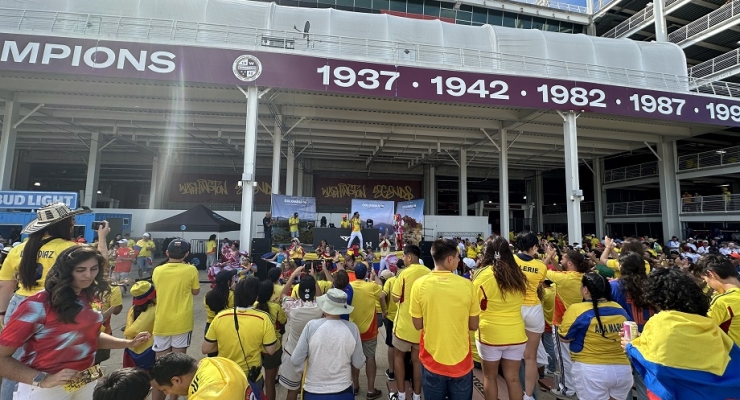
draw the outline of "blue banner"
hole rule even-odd
[[[64,203],[72,209],[78,208],[79,202],[78,193],[74,192],[48,192],[26,191],[0,191],[0,208],[11,209],[30,209],[32,210],[40,208],[48,204],[60,202]]]
[[[397,240],[403,243],[410,243],[418,245],[423,239],[424,233],[423,229],[424,217],[424,199],[418,199],[416,200],[404,201],[397,204],[396,212],[397,220],[395,225]]]
[[[359,212],[361,220],[363,221],[363,226],[366,226],[366,221],[369,219],[373,220],[373,228],[379,229],[381,236],[392,231],[394,208],[394,202],[392,201],[369,200],[363,199],[351,199],[351,212],[348,216],[348,219],[351,219],[354,212]]]
[[[272,214],[273,218],[280,218],[287,219],[293,216],[297,212],[301,220],[306,221],[316,221],[316,199],[313,197],[303,197],[279,195],[273,194],[271,202],[272,206]]]

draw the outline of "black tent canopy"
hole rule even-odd
[[[187,232],[228,232],[240,230],[240,224],[230,220],[202,205],[199,205],[195,207],[176,215],[162,220],[146,224],[146,231],[165,232],[176,232],[181,231],[181,228],[184,224]]]

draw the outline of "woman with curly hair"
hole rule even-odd
[[[572,369],[577,397],[582,400],[625,399],[632,390],[633,381],[631,368],[620,347],[620,334],[623,324],[629,318],[623,308],[611,299],[611,289],[608,280],[597,273],[591,272],[583,275],[581,280],[582,286],[580,290],[583,301],[570,306],[563,317],[559,332],[561,341],[570,343],[570,351],[573,362]]]
[[[474,284],[481,309],[479,328],[476,334],[476,348],[482,363],[484,378],[483,386],[486,400],[494,400],[498,398],[497,374],[501,363],[510,398],[515,399],[524,398],[519,375],[520,366],[527,342],[527,337],[521,311],[523,300],[527,292],[527,279],[517,264],[506,240],[501,236],[486,245],[484,250],[483,263],[487,267],[474,277]]]
[[[697,263],[697,267],[702,271],[704,282],[717,293],[711,300],[708,316],[714,320],[720,327],[735,343],[740,345],[740,281],[738,277],[737,271],[730,261],[725,257],[719,254],[711,254],[703,256]]]
[[[740,349],[707,314],[710,308],[710,301],[690,275],[678,269],[661,269],[652,270],[644,284],[645,300],[659,312],[647,321],[640,337],[632,340],[622,339],[622,345],[634,367],[644,379],[650,399],[663,399],[688,400],[692,399],[719,400],[735,398],[740,391]]]
[[[48,399],[71,400],[91,398],[95,385],[94,381],[70,392],[63,386],[92,366],[96,349],[121,349],[145,343],[150,337],[150,333],[140,333],[132,340],[118,339],[101,332],[103,316],[90,307],[96,293],[109,290],[104,271],[107,260],[96,249],[88,246],[75,246],[61,252],[46,277],[44,290],[28,298],[21,303],[0,335],[0,376],[19,382],[18,399]],[[20,361],[13,359],[12,355],[20,346],[24,349]]]

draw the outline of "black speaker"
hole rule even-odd
[[[250,250],[250,255],[253,260],[260,258],[265,254],[271,252],[271,240],[267,238],[252,238],[252,244]]]
[[[255,274],[255,276],[262,280],[268,279],[268,270],[276,266],[275,265],[267,261],[260,258],[255,258],[257,259],[253,259],[253,263],[257,266],[258,270]]]
[[[191,253],[184,261],[193,265],[199,270],[207,270],[206,266],[207,256],[205,253]]]

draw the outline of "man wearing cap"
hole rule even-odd
[[[300,221],[298,212],[295,212],[292,217],[289,218],[288,222],[289,226],[290,236],[293,238],[298,238],[299,236],[299,225]]]
[[[152,252],[155,248],[155,243],[151,240],[151,236],[149,233],[145,232],[142,237],[135,245],[134,249],[137,253],[136,260],[139,278],[143,278],[143,272],[151,273],[151,260]]]
[[[304,388],[304,400],[314,400],[330,396],[335,400],[354,400],[351,366],[358,370],[365,362],[360,334],[356,324],[340,319],[341,314],[352,314],[354,307],[347,304],[347,295],[342,290],[331,288],[325,295],[318,297],[317,302],[325,317],[308,322],[299,339],[291,358],[292,365],[302,367],[308,358]]]
[[[296,400],[298,395],[304,370],[303,365],[294,366],[291,361],[291,357],[305,327],[310,321],[321,318],[323,313],[315,301],[315,296],[320,290],[313,272],[301,279],[298,288],[297,298],[291,297],[293,282],[304,270],[304,266],[295,269],[283,288],[279,300],[287,316],[287,321],[283,338],[283,352],[279,380],[280,384],[288,390],[287,400]]]
[[[376,314],[376,302],[380,301],[382,292],[379,282],[376,283],[372,272],[370,274],[371,282],[365,281],[369,268],[363,263],[358,263],[354,269],[356,280],[350,282],[353,294],[352,303],[354,310],[350,315],[350,321],[356,324],[359,329],[363,352],[366,359],[366,370],[368,382],[367,399],[371,400],[379,398],[383,394],[380,390],[375,388],[376,366],[375,355],[376,351],[378,330]],[[352,369],[353,379],[356,391],[359,391],[359,369]],[[382,313],[386,312],[385,302],[380,302]],[[374,271],[371,267],[370,271]]]
[[[184,259],[190,254],[190,245],[185,239],[177,238],[169,243],[166,253],[168,260],[165,264],[159,266],[153,271],[152,281],[157,290],[157,304],[153,331],[154,339],[153,349],[159,358],[171,352],[185,353],[190,345],[192,332],[194,326],[193,305],[193,296],[198,295],[200,291],[198,272],[194,266],[184,263]]]
[[[340,227],[346,229],[350,227],[350,223],[348,219],[347,214],[343,214],[342,219],[340,222]]]
[[[119,247],[116,253],[116,262],[114,271],[116,278],[116,283],[124,286],[124,291],[129,282],[129,276],[133,261],[136,259],[134,250],[128,247],[128,241],[124,239],[118,241]]]

